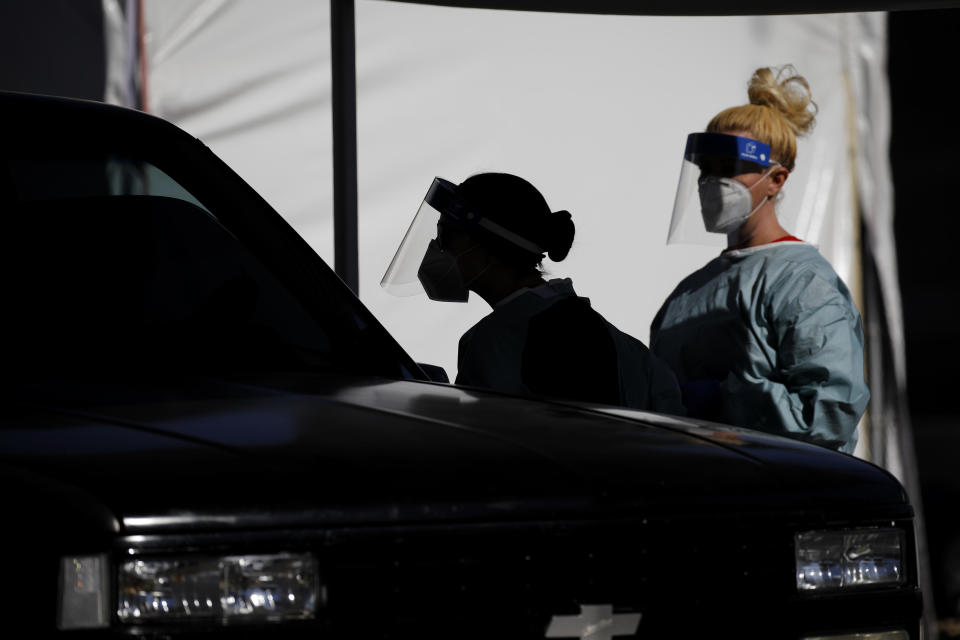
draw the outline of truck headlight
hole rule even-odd
[[[857,587],[901,584],[904,580],[904,532],[897,529],[860,529],[862,530],[814,531],[800,533],[795,536],[795,548],[797,587],[801,592],[838,590]]]
[[[217,623],[256,622],[306,619],[315,617],[318,592],[316,561],[311,554],[276,554],[272,555],[191,556],[136,559],[124,562],[118,568],[117,591],[117,615],[121,622],[134,624],[156,622],[197,620]]]

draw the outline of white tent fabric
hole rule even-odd
[[[871,422],[873,450],[868,458],[889,470],[908,487],[915,505],[919,503],[919,481],[909,461],[913,460],[913,438],[906,406],[906,355],[894,231],[893,181],[889,158],[889,146],[891,121],[885,50],[870,44],[885,40],[885,22],[870,21],[861,16],[848,22],[846,73],[850,84],[853,173],[859,206],[865,219],[866,240],[875,257],[879,288],[882,297],[884,318],[870,318],[867,327],[868,339],[874,339],[870,357],[880,361],[885,347],[889,350],[889,366],[881,374],[889,379],[885,385],[874,383],[872,405],[881,409],[875,411]],[[882,336],[871,328],[878,323],[886,328]],[[884,394],[896,396],[888,399]]]
[[[105,58],[106,65],[104,102],[132,108],[139,108],[139,74],[137,50],[137,23],[135,13],[138,8],[133,0],[101,0],[104,20]]]
[[[264,196],[332,265],[332,196],[329,15],[329,3],[285,0],[270,3],[218,0],[144,1],[147,111],[173,122],[198,137]]]
[[[716,18],[596,16],[478,10],[359,0],[356,5],[359,169],[360,296],[415,359],[444,366],[454,376],[458,337],[489,310],[479,298],[465,305],[435,303],[422,296],[395,299],[377,285],[434,175],[458,182],[476,171],[507,171],[523,176],[541,189],[552,207],[571,210],[578,231],[568,260],[544,265],[552,275],[572,277],[579,292],[617,326],[646,342],[652,317],[677,281],[716,255],[716,248],[664,244],[687,132],[700,130],[719,109],[746,101],[746,82],[755,67],[792,63],[809,81],[820,110],[815,132],[800,143],[797,163],[779,210],[791,232],[817,245],[859,297],[859,207],[874,226],[872,241],[885,259],[893,259],[888,165],[884,155],[889,129],[883,13]],[[147,0],[145,4],[148,109],[200,137],[256,188],[332,265],[329,3],[312,0],[278,0],[269,4],[245,0]],[[885,292],[897,303],[895,262],[884,264]]]

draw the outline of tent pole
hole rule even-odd
[[[333,147],[334,254],[335,271],[355,294],[359,294],[357,202],[357,138],[355,40],[355,11],[354,0],[330,0],[331,23],[332,105]]]

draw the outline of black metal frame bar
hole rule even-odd
[[[336,273],[355,294],[359,294],[358,240],[357,131],[356,104],[355,23],[355,0],[330,0],[331,30],[333,162],[334,236],[334,265]]]

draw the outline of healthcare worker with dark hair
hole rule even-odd
[[[851,453],[857,442],[856,427],[870,396],[864,378],[864,340],[860,315],[844,283],[815,247],[791,235],[778,221],[775,206],[796,159],[796,137],[812,128],[816,110],[806,80],[790,66],[777,70],[762,67],[753,74],[748,87],[749,104],[725,109],[711,120],[706,132],[689,135],[668,241],[697,241],[697,234],[722,234],[728,249],[681,282],[667,299],[651,325],[651,349],[673,368],[684,392],[684,401],[691,415],[792,437]]]
[[[577,296],[569,279],[545,280],[539,266],[546,254],[554,261],[563,261],[571,247],[575,229],[568,211],[552,212],[540,192],[528,182],[511,174],[487,173],[472,176],[458,186],[437,177],[380,284],[393,294],[410,295],[422,288],[433,301],[466,302],[470,291],[479,294],[494,310],[464,334],[459,343],[457,384],[483,387],[510,393],[536,395],[684,414],[675,375],[638,340],[618,330],[591,307],[588,299]]]

